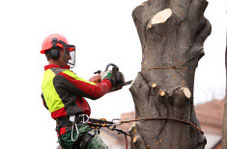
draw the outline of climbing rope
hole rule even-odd
[[[155,118],[144,118],[129,120],[121,120],[120,123],[121,124],[140,121],[156,120],[168,120],[177,122],[182,123],[189,125],[193,128],[198,131],[202,134],[204,134],[204,132],[198,127],[194,124],[188,121],[186,121],[178,119],[170,118],[159,117]]]
[[[95,129],[99,131],[99,130],[101,127],[105,127],[112,131],[116,131],[119,134],[123,134],[125,138],[125,143],[126,149],[128,149],[128,143],[127,136],[131,136],[128,133],[122,130],[117,128],[117,126],[124,124],[133,122],[146,121],[150,121],[165,120],[174,121],[180,123],[186,124],[190,126],[202,134],[204,134],[204,132],[198,127],[194,124],[188,121],[180,120],[181,119],[169,118],[160,117],[154,118],[143,118],[127,120],[113,119],[112,121],[108,121],[105,119],[104,118],[100,119],[96,119],[90,118],[88,116],[88,120],[84,121],[84,124],[87,124],[91,126],[91,128]]]
[[[156,67],[146,68],[142,68],[142,70],[147,71],[159,69],[177,69],[188,70],[188,68],[184,67],[170,66],[172,67]]]

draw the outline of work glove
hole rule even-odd
[[[101,80],[106,79],[110,80],[112,84],[111,92],[112,91],[118,90],[122,88],[122,85],[125,81],[123,73],[118,71],[114,72],[114,73],[110,70],[106,71],[101,74]]]
[[[107,79],[109,79],[111,81],[112,85],[111,91],[113,91],[118,90],[122,88],[122,84],[125,82],[123,73],[119,72],[119,71],[115,73],[113,73],[110,71],[111,72],[107,72],[104,78]]]
[[[106,71],[105,71],[101,73],[101,80],[107,79],[111,81],[112,75],[112,71],[110,70]]]
[[[116,80],[114,76],[112,75],[112,71],[110,70],[106,71],[105,71],[101,73],[101,80],[107,79],[110,80],[110,81],[112,85],[112,87],[115,87],[116,85]]]

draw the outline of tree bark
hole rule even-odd
[[[199,59],[204,55],[203,48],[203,43],[211,31],[211,26],[209,22],[204,16],[204,12],[207,6],[208,2],[204,0],[150,0],[143,3],[139,6],[135,8],[132,14],[138,33],[141,42],[142,50],[142,67],[130,89],[135,105],[136,119],[147,118],[165,118],[158,120],[153,120],[141,121],[134,123],[130,130],[132,146],[133,149],[142,149],[146,148],[163,149],[171,148],[178,149],[205,148],[206,140],[203,134],[190,125],[176,121],[169,120],[171,119],[182,120],[193,124],[199,127],[200,126],[195,114],[193,100],[193,90],[195,70],[198,64]]]
[[[222,137],[223,135],[222,142],[222,147],[223,149],[227,149],[227,125],[226,127],[227,123],[227,33],[226,36],[226,48],[225,59],[226,73],[226,89],[225,102],[224,109],[223,124],[223,129],[222,134],[223,132]]]

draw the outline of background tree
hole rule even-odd
[[[203,44],[205,40],[211,31],[211,26],[207,19],[204,18],[204,12],[208,3],[206,0],[150,0],[143,3],[139,6],[135,8],[132,15],[136,26],[141,43],[142,49],[142,67],[130,89],[134,101],[136,114],[136,119],[158,118],[154,120],[146,120],[135,122],[130,131],[131,136],[132,148],[140,149],[147,148],[205,148],[206,140],[203,134],[197,129],[191,125],[200,126],[195,114],[193,100],[193,90],[195,70],[201,57],[204,55]]]

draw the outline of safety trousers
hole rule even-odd
[[[71,138],[71,131],[69,131],[64,134],[60,136],[59,137],[58,141],[62,148],[63,149],[80,149],[79,144],[82,140],[84,135],[86,135],[89,131],[93,131],[92,130],[88,125],[83,125],[78,127],[79,133],[78,139],[74,142]],[[102,140],[99,134],[96,134],[88,143],[86,146],[86,149],[108,149],[108,147]],[[76,138],[77,138],[77,134],[78,135],[76,131],[73,132],[73,137]]]

